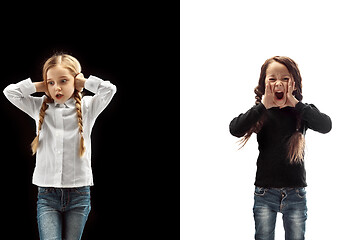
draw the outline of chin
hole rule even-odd
[[[282,107],[285,106],[286,102],[286,98],[284,98],[280,100],[276,99],[275,98],[274,102],[278,107]]]

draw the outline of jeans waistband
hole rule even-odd
[[[255,187],[263,189],[269,189],[281,191],[287,190],[288,191],[299,189],[305,189],[305,187],[284,187],[280,188],[270,187],[265,187],[255,186]]]

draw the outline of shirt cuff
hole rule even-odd
[[[295,110],[299,112],[303,112],[301,111],[307,106],[305,104],[299,101],[295,106]]]
[[[97,77],[90,75],[88,79],[85,82],[85,86],[84,84],[85,89],[86,89],[92,92],[92,93],[96,93],[100,84],[104,81],[103,80]]]
[[[17,84],[20,89],[22,94],[24,95],[22,96],[28,96],[36,92],[36,90],[35,86],[32,82],[30,78],[26,78],[28,79],[22,81],[18,83]]]

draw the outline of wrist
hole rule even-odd
[[[85,85],[86,79],[83,77],[80,78],[76,78],[75,81],[75,86],[76,90],[80,91],[81,93]]]
[[[34,82],[33,85],[35,86],[36,92],[44,92],[46,91],[46,87],[44,83],[45,82]]]
[[[262,102],[261,100],[261,104],[267,109],[271,108],[271,105],[267,104],[267,102],[263,100]]]
[[[295,98],[292,103],[294,107],[300,102]]]
[[[78,86],[82,88],[84,88],[86,80],[85,78],[81,78],[79,79],[78,80]]]

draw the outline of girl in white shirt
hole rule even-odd
[[[109,103],[116,92],[116,86],[91,75],[87,80],[81,72],[81,66],[77,59],[67,54],[57,54],[48,59],[43,66],[43,81],[33,83],[29,78],[16,84],[11,84],[4,89],[4,93],[8,100],[35,120],[37,129],[37,135],[31,145],[33,153],[36,154],[36,164],[33,176],[33,183],[39,187],[37,206],[37,215],[40,239],[80,239],[90,210],[90,188],[93,184],[91,164],[91,131],[96,119]],[[81,93],[84,87],[96,95],[82,97]],[[44,97],[34,97],[30,95],[36,92],[45,92]]]

